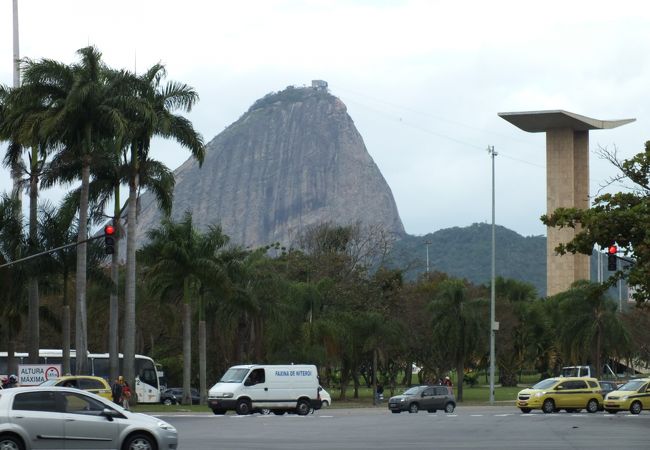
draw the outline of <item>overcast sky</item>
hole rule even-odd
[[[19,0],[20,57],[57,59],[68,64],[77,61],[76,50],[90,44],[99,48],[110,67],[141,71],[159,61],[167,65],[168,79],[182,81],[196,88],[201,100],[188,116],[207,142],[240,117],[256,99],[290,85],[302,86],[317,78],[328,81],[331,93],[343,100],[374,159],[391,188],[407,233],[420,235],[449,227],[491,221],[491,161],[486,149],[491,144],[496,150],[496,222],[525,235],[546,234],[539,218],[546,208],[545,135],[525,133],[496,115],[501,112],[561,109],[598,119],[637,118],[636,122],[616,129],[590,132],[591,195],[614,173],[613,167],[593,154],[599,146],[617,149],[623,158],[640,152],[650,135],[650,6],[644,1],[435,1],[325,0],[319,1],[241,0],[235,1],[167,0]],[[12,0],[3,0],[0,6],[0,84],[12,85]],[[157,142],[152,154],[174,170],[188,157],[187,153],[171,143]],[[10,190],[9,172],[0,168],[0,192]],[[55,200],[60,191],[46,194]]]

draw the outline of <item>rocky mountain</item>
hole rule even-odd
[[[207,144],[205,160],[201,169],[196,161],[189,159],[174,171],[176,180],[172,217],[178,221],[187,209],[192,213],[194,222],[201,230],[218,222],[235,243],[253,247],[278,242],[290,246],[307,225],[329,222],[345,225],[359,221],[368,225],[381,225],[388,231],[401,236],[404,230],[391,190],[370,155],[343,102],[329,93],[325,85],[314,83],[314,87],[292,88],[269,94],[254,103],[246,113]],[[145,231],[159,226],[161,214],[152,195],[145,192],[140,201],[138,242],[142,244]]]

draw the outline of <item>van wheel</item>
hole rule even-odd
[[[23,450],[24,446],[22,442],[18,437],[10,435],[4,435],[0,437],[0,449],[7,450]]]
[[[555,405],[553,400],[551,399],[547,399],[543,402],[542,406],[542,410],[545,414],[549,414],[555,411]]]
[[[236,413],[239,415],[247,415],[251,413],[251,406],[249,401],[247,400],[239,400],[236,406]]]
[[[269,415],[271,414],[271,410],[268,408],[263,408],[259,410],[259,413],[262,415]]]
[[[297,414],[303,416],[308,415],[311,409],[311,408],[307,401],[303,400],[299,400],[297,404],[296,411]]]
[[[640,402],[639,401],[635,401],[631,404],[630,408],[630,412],[633,414],[640,414],[642,410],[642,406]]]
[[[417,403],[413,403],[409,405],[409,413],[418,413],[419,409],[419,407]]]
[[[445,412],[448,413],[453,413],[455,408],[455,405],[452,403],[450,402],[445,405]]]
[[[597,400],[595,399],[590,399],[588,403],[587,402],[586,411],[589,413],[595,413],[598,411],[599,405]]]

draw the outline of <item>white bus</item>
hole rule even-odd
[[[136,385],[135,390],[139,403],[160,403],[161,388],[155,362],[151,357],[135,354],[135,361]],[[89,367],[89,374],[105,378],[111,385],[114,380],[110,380],[109,353],[88,353]],[[39,364],[57,364],[62,365],[62,349],[39,349]],[[7,352],[0,352],[0,374],[4,374],[9,375],[8,370]],[[28,354],[16,352],[15,357],[18,364],[28,364]],[[76,354],[75,350],[70,350],[70,364],[72,373],[76,373]],[[123,356],[120,352],[119,357],[119,374],[123,374]]]

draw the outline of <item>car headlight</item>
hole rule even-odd
[[[534,396],[534,397],[538,397],[537,398],[544,396],[542,395],[545,395],[545,392],[537,392],[539,393],[535,393]]]
[[[218,396],[216,397],[227,398],[231,398],[233,397],[233,393],[221,393],[216,395]]]
[[[405,398],[400,398],[400,402],[404,402],[405,400]]]
[[[176,429],[171,425],[163,421],[158,421],[157,424],[159,428],[170,431],[176,431]]]
[[[627,395],[623,396],[622,395],[621,400],[628,400],[629,396]]]

